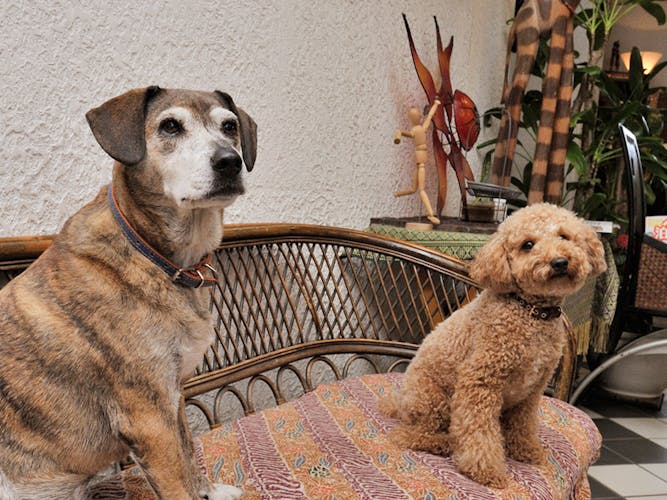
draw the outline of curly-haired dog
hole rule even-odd
[[[470,267],[471,274],[485,289],[475,300],[453,314],[426,337],[408,368],[401,391],[380,403],[385,413],[401,420],[391,436],[403,446],[444,455],[451,454],[458,469],[479,483],[500,488],[506,486],[507,476],[505,453],[512,459],[537,465],[545,462],[545,454],[539,442],[537,431],[537,408],[544,389],[561,356],[566,337],[560,313],[560,305],[565,297],[579,289],[588,277],[606,270],[603,248],[595,232],[571,212],[553,205],[542,203],[519,210],[498,227],[498,231],[480,251]]]

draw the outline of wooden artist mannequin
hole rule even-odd
[[[412,138],[415,146],[415,163],[416,167],[414,178],[413,187],[407,190],[395,192],[393,196],[397,197],[404,196],[418,192],[421,200],[426,210],[428,220],[432,223],[436,225],[440,224],[440,220],[435,216],[427,194],[425,191],[425,164],[428,158],[426,136],[426,132],[429,128],[433,117],[438,107],[442,103],[436,98],[427,115],[421,123],[422,113],[416,108],[410,108],[408,115],[413,127],[408,131],[402,130],[397,130],[394,140],[395,144],[399,144],[402,136]]]

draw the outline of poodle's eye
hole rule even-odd
[[[568,235],[564,234],[561,234],[559,235],[561,239],[566,240],[566,241],[570,239]]]
[[[521,250],[526,251],[530,251],[534,246],[534,242],[530,240],[528,240],[523,243],[521,247]]]

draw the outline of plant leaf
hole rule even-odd
[[[571,142],[568,144],[566,158],[575,169],[579,176],[583,176],[587,171],[587,165],[585,157],[583,152],[579,144],[575,142]]]
[[[629,86],[631,95],[635,96],[639,96],[644,86],[644,73],[643,64],[640,51],[637,47],[633,47],[631,52],[628,84]]]
[[[664,61],[657,64],[645,77],[647,83],[649,82],[659,73],[667,66],[667,61]]]
[[[659,25],[665,24],[666,20],[665,12],[663,8],[656,1],[652,0],[637,0],[637,3],[649,14],[654,17]]]
[[[583,66],[579,66],[575,68],[575,72],[583,73],[588,74],[594,76],[598,76],[602,71],[600,67],[599,66],[591,65],[587,65]]]
[[[644,191],[646,200],[646,204],[650,205],[654,204],[656,200],[656,196],[650,184],[645,183],[644,186]]]

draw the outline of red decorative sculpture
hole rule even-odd
[[[437,20],[434,15],[437,40],[437,49],[441,81],[440,88],[436,89],[433,77],[428,69],[421,61],[417,53],[406,16],[402,14],[405,25],[413,61],[419,79],[428,99],[429,106],[432,106],[437,97],[443,105],[437,109],[433,119],[434,127],[432,133],[433,147],[438,176],[437,215],[441,213],[445,203],[447,186],[446,165],[448,161],[455,171],[459,186],[462,206],[466,207],[466,179],[474,181],[473,173],[461,149],[468,151],[477,139],[479,132],[479,115],[473,101],[464,93],[458,90],[452,91],[449,67],[453,45],[453,36],[445,49],[443,46]],[[449,146],[449,151],[445,151],[445,145]]]

